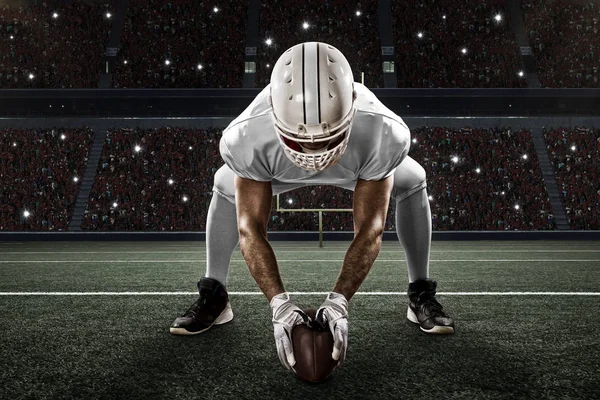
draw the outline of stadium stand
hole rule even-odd
[[[538,75],[541,83],[544,87],[563,88],[600,88],[600,65],[598,61],[600,50],[600,24],[599,3],[589,0],[582,1],[562,0],[523,0],[521,5],[531,44],[534,53]]]
[[[543,132],[546,140],[548,152],[553,165],[557,181],[565,206],[571,229],[584,230],[600,230],[600,129],[592,129],[581,127],[570,129],[560,128],[544,128]]]
[[[410,155],[423,165],[427,172],[434,230],[547,230],[556,228],[531,136],[528,130],[513,131],[509,128],[485,129],[429,127],[414,129]],[[83,230],[128,230],[137,231],[204,230],[206,214],[210,199],[214,172],[223,164],[218,151],[219,129],[192,129],[166,127],[158,129],[146,130],[124,128],[108,133],[82,226]],[[314,186],[288,192],[280,196],[280,208],[352,208],[352,192],[329,186]],[[315,212],[273,212],[269,229],[275,231],[318,230],[318,218]],[[353,227],[351,213],[325,212],[323,216],[323,229],[329,231],[351,231]],[[391,201],[386,230],[394,230],[394,205]]]
[[[332,0],[328,1],[312,0],[294,3],[294,7],[289,7],[289,2],[282,0],[275,0],[261,3],[259,33],[258,61],[256,87],[265,87],[269,82],[272,67],[284,50],[298,43],[309,41],[318,41],[327,43],[339,49],[347,58],[352,67],[355,81],[361,81],[361,73],[364,73],[364,83],[369,87],[383,87],[380,37],[377,10],[377,0],[363,0],[358,3],[351,3],[341,0]]]
[[[202,87],[223,88],[242,87],[248,1],[240,0],[222,2],[217,6],[191,0],[173,0],[168,2],[159,0],[130,0],[121,42],[122,48],[118,55],[114,80],[114,87],[121,88],[198,88]]]
[[[5,129],[0,132],[0,188],[1,192],[0,209],[0,231],[65,231],[71,217],[79,186],[79,180],[84,170],[93,133],[89,128],[73,129],[57,128],[39,129]]]
[[[177,230],[205,230],[206,214],[211,197],[213,175],[223,163],[218,152],[219,131],[215,129],[199,130],[165,127],[151,130],[122,129],[108,132],[98,168],[97,174],[82,223],[82,230],[166,231]]]
[[[527,87],[526,80],[517,74],[523,69],[518,46],[507,17],[506,0],[480,1],[427,0],[417,2],[406,0],[392,0],[393,26],[395,40],[396,68],[398,87],[419,87],[423,88],[452,87],[470,88],[475,87]],[[499,14],[501,21],[495,19]]]
[[[41,4],[13,7],[6,5],[0,6],[0,88],[91,88],[98,87],[99,74],[111,24],[110,18],[106,18],[106,13],[113,10],[112,2],[106,0],[106,4],[77,2],[71,3],[47,0]]]

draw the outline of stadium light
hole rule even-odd
[[[417,38],[423,38],[423,33],[422,32],[418,32],[417,36],[419,37]]]
[[[453,163],[458,163],[459,159],[457,156],[453,156],[451,159]]]
[[[292,199],[288,199],[288,203],[291,204],[293,203],[293,200]]]
[[[467,49],[466,48],[462,48],[461,51],[464,55],[465,54],[467,53]]]
[[[428,198],[430,201],[434,199],[433,198],[430,194],[428,197]]]
[[[417,143],[417,139],[415,138],[413,138],[412,141],[412,143]]]
[[[480,168],[476,168],[475,172],[478,174],[482,171],[481,170]]]
[[[187,202],[188,200],[188,198],[185,194],[182,198],[183,202]]]
[[[192,146],[189,146],[189,150],[192,150],[193,149]]]
[[[12,34],[10,37],[11,40],[15,38],[14,37]]]
[[[521,207],[517,204],[513,207],[517,210],[521,209],[519,208]]]
[[[141,151],[141,147],[138,145],[137,144],[134,148],[135,152],[139,153]]]
[[[361,16],[361,13],[358,9],[356,12],[356,16]]]
[[[446,19],[446,15],[443,15],[442,18],[443,19],[445,20]]]
[[[129,62],[126,60],[124,60],[124,64],[127,64]]]
[[[265,41],[265,43],[267,46],[271,46],[273,42],[273,41],[271,38],[267,38]]]
[[[572,145],[571,148],[572,151],[575,151],[576,150],[576,146],[574,145]]]
[[[165,65],[170,65],[171,62],[168,60],[166,60],[165,63]]]
[[[58,13],[54,12],[52,16],[54,19],[58,18]]]
[[[78,180],[79,180],[77,176],[76,175],[73,179],[74,182],[78,182]]]
[[[118,204],[117,202],[113,202],[112,206],[114,207],[112,208],[117,208]]]
[[[495,18],[496,22],[500,22],[502,21],[502,17],[501,14],[496,14],[494,18]]]
[[[200,70],[204,67],[200,64],[198,64],[197,69]]]
[[[23,216],[26,218],[30,216],[31,215],[29,211],[27,210],[26,209],[23,213]]]
[[[528,158],[527,154],[525,154],[521,157],[526,160]]]
[[[34,75],[33,74],[29,74],[29,78],[31,81],[34,77]]]
[[[17,143],[15,142],[13,142],[13,147],[16,147],[17,145]]]
[[[501,195],[505,195],[505,192],[503,191],[502,190]]]
[[[107,12],[106,15],[106,17],[110,19],[112,16],[113,15],[109,12]]]
[[[63,134],[61,134],[60,138],[62,139],[60,140],[65,140],[66,138],[67,137]]]
[[[310,26],[308,22],[304,21],[302,25],[303,29],[307,30]]]
[[[524,72],[522,70],[518,72],[519,77],[523,77],[524,76]]]
[[[168,183],[169,185],[173,185],[174,181],[172,179],[168,179]]]
[[[220,11],[218,7],[215,6],[213,9],[214,14],[215,13],[218,13]]]

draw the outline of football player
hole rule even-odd
[[[341,364],[345,358],[348,336],[348,304],[370,270],[379,252],[390,198],[397,203],[395,219],[398,238],[406,254],[409,280],[407,318],[429,334],[449,334],[454,332],[454,322],[436,299],[436,282],[430,279],[428,270],[431,238],[431,217],[424,169],[409,156],[410,130],[401,118],[382,104],[368,88],[354,81],[349,63],[340,51],[326,43],[308,42],[293,46],[282,54],[273,68],[270,84],[262,90],[242,114],[228,125],[220,141],[220,153],[226,164],[215,173],[213,194],[208,213],[206,237],[207,255],[206,275],[197,283],[200,296],[188,311],[174,321],[170,328],[171,334],[194,335],[231,320],[233,315],[226,289],[230,258],[238,243],[251,274],[271,305],[278,357],[288,370],[296,364],[290,340],[292,327],[303,322],[301,311],[291,300],[280,277],[275,255],[266,237],[273,195],[310,185],[332,185],[354,191],[353,206],[354,238],[346,253],[337,281],[317,312],[317,318],[328,325],[334,336],[333,358]]]

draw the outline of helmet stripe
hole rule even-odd
[[[305,85],[305,45],[303,42],[302,47],[302,91],[303,111],[303,117],[304,115],[303,121],[306,126],[307,123],[306,116]]]
[[[321,87],[320,82],[320,58],[319,60],[320,52],[319,44],[317,41],[317,50],[316,48],[317,56],[317,96],[318,102],[317,100],[318,114],[318,122],[320,125],[321,121],[321,111],[320,90]]]
[[[318,81],[319,73],[317,56],[318,52],[317,42],[310,42],[305,44],[304,70],[305,88],[304,98],[306,122],[307,125],[315,125],[319,124],[319,111],[318,102],[319,90]]]

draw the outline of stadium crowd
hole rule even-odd
[[[517,74],[523,69],[518,46],[508,20],[506,0],[479,1],[431,0],[420,1],[400,0],[392,0],[392,10],[397,82],[398,87],[432,88],[441,87],[527,87],[526,79]]]
[[[115,74],[113,80],[114,87],[123,88],[195,88],[199,87],[230,88],[242,87],[242,83],[246,38],[247,0],[236,0],[217,4],[187,0],[130,0],[128,11],[121,39],[121,49],[118,54]]]
[[[211,4],[189,0],[129,0],[113,76],[113,88],[192,88],[199,87],[232,88],[242,87],[247,33],[248,0],[238,0]],[[451,0],[391,0],[397,87],[526,87],[520,52],[508,19],[507,0],[495,0],[458,2]],[[0,88],[98,88],[100,72],[106,72],[103,60],[112,29],[116,2],[112,0],[98,2],[45,0],[40,3],[20,6],[0,5]],[[260,2],[256,87],[263,87],[268,83],[272,66],[283,50],[302,41],[321,41],[334,45],[346,55],[352,65],[355,78],[370,87],[383,87],[382,55],[377,0],[362,0],[356,4],[340,0],[307,0],[290,6],[283,0]],[[536,64],[538,75],[543,87],[600,87],[600,67],[597,62],[600,45],[598,3],[592,0],[522,0],[520,4]]]
[[[265,87],[269,82],[272,67],[283,51],[296,44],[309,41],[317,41],[327,43],[337,48],[347,57],[352,68],[355,81],[361,82],[361,74],[364,73],[364,84],[370,87],[383,87],[380,35],[377,10],[378,0],[362,0],[357,3],[340,0],[310,0],[294,3],[294,7],[290,7],[287,0],[275,0],[267,2],[261,2],[256,87]]]
[[[530,132],[524,129],[517,131],[507,128],[481,129],[472,128],[453,129],[442,127],[422,127],[412,131],[413,141],[409,155],[424,166],[428,179],[428,192],[431,200],[432,222],[435,230],[536,230],[555,229],[555,222]]]
[[[70,129],[63,128],[17,129],[8,128],[0,131],[0,230],[9,231],[62,231],[67,230],[79,189],[79,183],[86,165],[88,153],[93,134],[90,128]]]
[[[543,87],[552,87],[556,88],[575,87],[600,88],[600,65],[598,61],[600,54],[600,4],[591,0],[574,1],[570,0],[522,0],[521,5],[535,59],[538,76]]]
[[[106,13],[113,10],[112,1],[106,0],[106,4],[87,2],[68,2],[53,0],[46,0],[39,4],[19,6],[0,5],[0,88],[97,88],[102,64],[102,60],[110,34],[111,22],[110,18],[106,18]]]
[[[210,202],[214,173],[223,163],[218,150],[221,129],[161,128],[146,130],[124,128],[108,132],[82,225],[83,230],[129,230],[138,231],[205,230],[207,209]],[[434,230],[532,230],[557,229],[543,182],[530,132],[526,130],[514,131],[508,128],[484,129],[433,127],[414,128],[410,154],[426,169]],[[81,176],[85,167],[92,136],[90,128],[75,129],[54,128],[50,129],[7,129],[2,131],[0,141],[2,200],[0,204],[0,230],[65,230],[71,218]],[[600,229],[600,130],[580,127],[575,129],[549,128],[543,131],[572,229]],[[352,208],[352,192],[332,186],[312,186],[280,194],[279,205],[281,209]],[[275,231],[318,230],[317,212],[277,212],[274,200],[269,229]],[[323,230],[328,231],[348,231],[354,229],[350,212],[323,212]],[[394,203],[391,201],[385,230],[394,230]]]
[[[147,130],[125,128],[108,132],[82,225],[82,230],[138,230],[142,231],[189,230],[205,230],[206,214],[211,197],[213,175],[223,163],[218,152],[219,129],[192,129],[163,127]]]
[[[600,230],[600,129],[592,129],[581,127],[570,129],[560,128],[544,128],[543,132],[545,137],[550,158],[554,168],[555,174],[564,203],[571,229]]]

